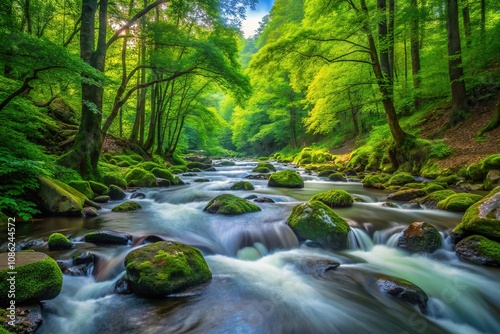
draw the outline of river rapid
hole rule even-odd
[[[17,240],[24,243],[41,239],[46,241],[52,232],[61,232],[77,243],[76,249],[91,251],[104,259],[103,264],[94,269],[95,276],[65,276],[61,294],[57,298],[44,302],[43,321],[38,333],[344,333],[500,333],[500,284],[498,280],[499,269],[473,265],[458,259],[445,235],[462,219],[460,214],[437,210],[419,209],[401,203],[395,208],[383,206],[388,192],[363,188],[360,182],[333,182],[300,171],[305,181],[304,189],[268,188],[265,180],[248,180],[256,189],[252,191],[231,191],[230,186],[250,173],[257,162],[239,160],[236,166],[220,167],[214,172],[200,172],[197,176],[181,177],[188,185],[165,188],[145,188],[137,190],[147,196],[143,199],[134,199],[144,208],[140,211],[124,213],[110,212],[121,200],[104,205],[97,218],[47,218],[32,224],[18,225]],[[139,246],[146,236],[183,242],[201,249],[214,276],[211,281],[188,291],[157,300],[146,299],[131,295],[114,294],[114,285],[124,273],[123,261],[127,253]],[[334,252],[301,244],[286,223],[293,207],[320,192],[330,189],[343,189],[365,202],[355,202],[352,208],[335,209],[336,213],[346,219],[352,227],[346,251]],[[442,248],[430,255],[410,255],[394,247],[398,236],[405,227],[417,220],[435,225],[442,234]],[[213,215],[202,211],[207,202],[221,193],[231,193],[242,198],[253,194],[272,198],[276,203],[256,203],[263,211],[236,216]],[[378,275],[390,275],[410,281],[424,290],[429,297],[427,314],[423,315],[417,307],[379,292],[375,282]],[[82,241],[85,233],[96,230],[110,230],[133,234],[132,244],[125,246],[97,246]],[[33,248],[47,253],[58,260],[69,261],[74,250],[50,252],[44,242]],[[319,270],[317,266],[330,261],[342,263],[336,270]],[[197,178],[207,178],[211,182],[203,183],[192,182]],[[294,168],[276,163],[277,170]]]

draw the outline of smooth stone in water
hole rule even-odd
[[[132,238],[132,236],[128,234],[111,231],[98,231],[96,232],[90,232],[86,234],[84,238],[86,242],[90,242],[96,244],[117,244],[126,245]]]
[[[441,238],[439,233],[435,227],[430,224],[423,222],[414,222],[404,230],[397,242],[397,247],[401,248],[412,253],[432,253],[441,247]]]
[[[427,306],[428,296],[421,288],[410,282],[405,280],[393,277],[385,276],[381,276],[377,281],[377,285],[380,292],[390,295],[413,305],[417,305],[422,313],[425,314],[427,313]]]

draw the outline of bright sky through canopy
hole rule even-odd
[[[256,31],[259,27],[259,23],[265,15],[267,15],[270,11],[275,0],[259,0],[255,10],[247,9],[247,18],[243,21],[242,26],[242,30],[245,38],[248,38],[255,34]]]

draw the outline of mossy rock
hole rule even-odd
[[[245,181],[241,181],[232,185],[230,189],[233,190],[253,190],[255,189],[253,185],[249,182]]]
[[[127,161],[120,161],[116,163],[116,166],[125,168],[130,167],[133,165]]]
[[[327,169],[329,170],[320,170],[318,173],[318,177],[327,177],[331,175],[332,174],[336,173],[336,171],[331,169]]]
[[[67,184],[77,190],[81,193],[85,195],[88,199],[92,199],[96,196],[95,195],[88,181],[71,181]]]
[[[425,196],[427,194],[421,189],[403,189],[405,190],[400,190],[393,193],[389,194],[387,199],[389,200],[400,201],[410,201],[417,198]]]
[[[197,168],[201,170],[207,169],[207,168],[211,167],[211,165],[207,165],[201,162],[193,161],[194,162],[189,162],[186,164],[187,170]]]
[[[313,163],[312,162],[310,158],[304,158],[300,160],[299,159],[298,165],[301,166],[309,164]]]
[[[98,196],[92,200],[96,203],[104,204],[109,202],[110,200],[110,196],[106,195],[101,195],[103,196]]]
[[[414,222],[404,230],[398,239],[397,243],[397,247],[401,248],[411,253],[432,253],[441,247],[441,238],[439,233],[433,225],[423,222]]]
[[[483,198],[483,196],[474,194],[464,193],[457,193],[446,198],[446,199],[442,200],[437,203],[437,208],[443,210],[459,212],[464,212],[473,204],[477,202]]]
[[[114,185],[124,188],[127,188],[128,184],[124,177],[119,173],[113,172],[107,172],[109,173],[104,173],[102,176],[102,181],[105,185],[109,186]]]
[[[335,172],[328,175],[328,179],[331,181],[346,182],[347,180],[347,179],[344,174],[343,174],[339,172]]]
[[[120,204],[114,207],[113,207],[112,211],[115,212],[125,212],[134,211],[142,209],[142,206],[136,202],[134,201],[127,201],[125,202]]]
[[[93,181],[88,181],[89,184],[91,188],[95,195],[103,195],[107,192],[108,188],[109,187],[101,183]]]
[[[257,173],[270,173],[271,171],[266,167],[257,167],[253,169],[252,172]]]
[[[331,249],[345,249],[347,242],[347,236],[350,228],[346,221],[337,215],[330,207],[319,201],[311,201],[295,206],[287,221],[287,223],[294,232],[302,239],[309,239]]]
[[[134,168],[129,170],[125,176],[125,178],[129,186],[136,187],[156,187],[157,185],[156,177],[152,173],[141,168]]]
[[[235,166],[236,164],[235,162],[227,160],[223,160],[219,162],[219,165],[224,166]]]
[[[129,158],[139,163],[139,162],[143,162],[144,160],[144,158],[138,154],[132,154],[128,156],[130,157]]]
[[[55,233],[51,234],[48,240],[48,246],[50,250],[61,250],[70,249],[74,247],[74,243],[70,241],[67,237],[60,233]]]
[[[252,212],[261,211],[260,207],[246,200],[230,194],[222,194],[213,199],[207,204],[203,210],[214,214],[233,215],[237,215]]]
[[[253,171],[254,173],[256,168],[266,168],[270,171],[271,171],[275,172],[276,170],[275,166],[272,164],[268,162],[259,162],[255,169]]]
[[[87,199],[85,195],[73,188],[60,181],[40,176],[38,179],[40,186],[37,191],[37,200],[40,210],[43,212],[56,215],[81,215],[84,204]]]
[[[332,189],[334,190],[330,190],[316,194],[309,201],[318,201],[322,202],[330,207],[334,208],[351,207],[353,204],[353,198],[347,191],[341,190],[336,190]]]
[[[271,174],[268,181],[268,187],[274,187],[295,188],[304,188],[304,181],[300,175],[296,172],[292,170],[284,170],[277,172]]]
[[[132,290],[137,294],[149,297],[163,297],[209,281],[213,276],[201,252],[196,248],[178,242],[168,241],[162,241],[150,244],[130,252],[125,259],[126,276],[130,284]]]
[[[97,244],[111,244],[126,245],[131,239],[132,241],[132,236],[128,234],[111,231],[98,231],[96,232],[90,232],[86,234],[84,238],[86,242]]]
[[[413,305],[417,305],[422,313],[425,314],[427,313],[427,309],[428,295],[421,288],[414,284],[408,281],[395,277],[385,275],[381,274],[375,274],[377,278],[376,284],[379,291],[385,294],[389,295],[409,304]]]
[[[467,169],[467,173],[469,177],[473,180],[482,182],[486,176],[489,171],[494,170],[500,170],[500,153],[498,154],[494,154],[489,156],[484,159],[479,163],[470,165]]]
[[[429,208],[436,208],[437,204],[441,201],[452,195],[457,194],[452,190],[438,190],[420,199],[417,199],[416,202]]]
[[[61,271],[55,260],[43,253],[37,252],[16,252],[16,273],[15,277],[16,291],[16,305],[37,303],[43,300],[47,300],[52,299],[58,296],[62,288],[63,276]],[[9,304],[8,294],[10,283],[6,280],[12,276],[8,273],[12,270],[7,266],[8,262],[8,253],[0,253],[0,306],[5,307]]]
[[[364,177],[362,181],[363,187],[369,188],[384,189],[385,189],[384,183],[388,180],[388,175],[384,174],[369,174]]]
[[[422,189],[428,184],[423,183],[411,182],[413,183],[408,183],[404,185],[404,188],[411,189]]]
[[[422,189],[427,195],[437,191],[440,191],[445,189],[444,187],[438,184],[431,183],[427,183]]]
[[[125,198],[126,198],[126,193],[119,187],[115,185],[112,185],[109,187],[108,194],[111,200],[121,200]]]
[[[495,188],[496,186],[500,185],[500,171],[498,170],[490,170],[487,174],[484,181],[483,189],[486,190],[491,190]]]
[[[399,173],[395,173],[388,181],[388,185],[403,185],[409,183],[414,182],[414,178],[410,173],[402,172],[397,172]]]
[[[194,169],[190,169],[187,171],[191,172],[198,173],[203,171],[199,168],[192,168]]]
[[[151,171],[152,174],[157,177],[160,178],[168,180],[171,184],[175,184],[175,177],[172,172],[166,169],[162,168],[153,168]]]
[[[181,174],[185,172],[185,170],[181,169],[173,168],[175,169],[171,169],[171,172],[174,174]]]
[[[139,168],[141,168],[147,171],[152,172],[152,170],[156,168],[162,169],[165,167],[151,161],[147,161],[145,162],[140,163],[136,166]]]
[[[489,239],[483,236],[477,235],[472,235],[458,242],[455,248],[456,253],[463,258],[468,260],[477,264],[491,266],[500,266],[500,243]]]
[[[500,239],[500,187],[497,187],[482,199],[469,207],[462,218],[461,223],[456,226],[452,233],[452,238],[457,241],[469,235],[481,235],[489,238]]]
[[[170,167],[171,171],[173,172],[171,173],[177,174],[179,174],[173,171],[175,170],[179,170],[183,172],[186,172],[188,169],[186,165],[174,165]]]
[[[137,165],[139,161],[136,159],[135,155],[131,156],[125,155],[117,155],[113,157],[114,160],[119,162],[122,161],[129,163],[132,167],[133,166]]]
[[[460,180],[460,179],[457,175],[451,174],[453,175],[444,176],[440,176],[436,178],[436,181],[440,182],[444,182],[448,185],[453,185],[459,182]]]

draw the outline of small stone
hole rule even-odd
[[[82,212],[85,217],[94,217],[98,216],[98,214],[97,210],[93,207],[85,207],[82,211]]]

